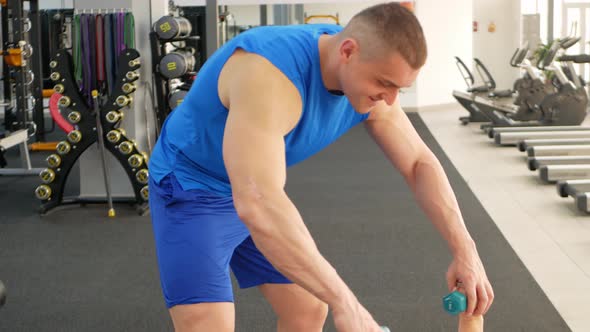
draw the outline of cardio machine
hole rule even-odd
[[[490,122],[489,118],[473,105],[474,98],[477,96],[505,100],[510,100],[517,89],[521,84],[519,81],[515,82],[513,90],[496,90],[496,83],[492,76],[483,63],[478,59],[474,57],[475,66],[476,70],[480,77],[483,85],[478,86],[474,86],[475,82],[474,76],[464,63],[459,57],[455,57],[457,66],[467,86],[467,91],[453,90],[453,96],[471,115],[460,117],[459,120],[465,125],[471,122]],[[528,48],[524,47],[516,50],[510,61],[511,66],[516,67],[526,58]]]
[[[530,96],[524,96],[520,105],[502,105],[480,97],[475,97],[473,104],[484,114],[490,118],[492,127],[523,126],[569,126],[581,124],[585,117],[588,99],[584,86],[575,72],[570,60],[561,56],[560,61],[567,65],[568,77],[561,66],[554,65],[554,61],[559,51],[567,49],[579,41],[579,38],[567,38],[561,41],[555,41],[539,65],[539,69],[553,72],[556,79],[551,82],[556,91],[548,94],[548,89],[541,90],[538,82],[543,82],[543,77],[529,66],[525,68],[528,74],[534,77],[533,81],[537,83],[537,87]]]

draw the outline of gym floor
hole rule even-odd
[[[476,241],[496,293],[496,302],[486,318],[486,329],[490,331],[589,331],[590,318],[583,315],[590,290],[588,251],[589,227],[570,201],[558,197],[553,186],[541,185],[527,169],[519,151],[494,147],[473,125],[462,127],[456,117],[465,113],[456,105],[444,109],[409,115],[418,131],[440,159],[457,194],[466,222]],[[132,207],[118,205],[115,220],[106,219],[106,206],[67,206],[42,217],[36,213],[39,204],[32,192],[39,182],[37,177],[0,177],[0,278],[6,285],[8,293],[7,303],[0,311],[0,331],[171,331],[172,327],[161,296],[149,217],[138,217]],[[320,154],[289,170],[288,193],[298,207],[323,253],[379,322],[398,331],[455,331],[457,322],[442,311],[440,298],[447,293],[444,276],[451,258],[445,244],[417,206],[403,179],[389,165],[360,125]],[[275,322],[270,308],[255,289],[235,289],[237,331],[273,331]],[[43,165],[43,154],[34,154],[34,166]],[[9,162],[17,163],[17,154],[10,150],[7,154]],[[68,185],[73,193],[77,185],[75,174]],[[325,331],[335,331],[329,319]]]

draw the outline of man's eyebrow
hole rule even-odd
[[[391,85],[397,88],[407,88],[411,87],[411,85],[409,86],[401,86],[395,83],[388,79],[382,79],[382,81],[388,85]]]

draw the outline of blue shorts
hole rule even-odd
[[[229,271],[231,267],[241,289],[268,283],[292,283],[277,271],[255,246],[246,227],[238,217],[234,207],[232,197],[222,197],[203,190],[183,190],[173,175],[168,175],[158,184],[150,180],[149,187],[149,201],[162,289],[168,309],[178,304],[190,304],[208,302],[233,302],[232,286]]]

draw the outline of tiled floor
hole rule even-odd
[[[421,112],[421,116],[455,166],[460,172],[515,251],[573,331],[590,331],[590,307],[587,300],[590,296],[590,215],[583,214],[576,209],[572,198],[562,198],[557,194],[556,185],[542,183],[536,172],[529,171],[525,162],[526,156],[514,147],[498,147],[479,129],[479,124],[461,125],[457,117],[468,114],[458,104],[434,110]]]

